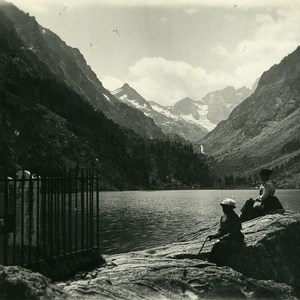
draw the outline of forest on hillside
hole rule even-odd
[[[105,117],[101,111],[96,110],[51,73],[35,56],[32,52],[16,47],[20,42],[11,37],[9,41],[5,36],[5,28],[1,27],[0,49],[0,168],[12,176],[16,169],[26,169],[40,175],[58,174],[67,168],[92,168],[100,172],[103,187],[107,189],[144,189],[165,188],[210,187],[212,183],[208,162],[204,154],[195,154],[191,145],[178,143],[167,140],[147,140],[119,126]]]

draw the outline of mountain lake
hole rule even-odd
[[[104,254],[110,254],[141,250],[153,247],[165,245],[176,241],[177,237],[189,230],[197,223],[202,222],[204,227],[211,226],[219,222],[222,212],[220,201],[227,197],[234,199],[238,205],[235,210],[240,216],[240,210],[245,201],[251,197],[254,198],[258,195],[258,190],[182,190],[160,191],[137,191],[115,192],[101,192],[100,197],[100,251]],[[279,199],[286,210],[290,210],[300,212],[300,189],[295,190],[277,190],[275,194]]]

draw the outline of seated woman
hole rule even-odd
[[[247,221],[260,216],[268,214],[272,211],[279,210],[284,210],[282,205],[276,196],[274,196],[275,190],[274,184],[270,180],[271,175],[273,170],[266,169],[262,169],[259,174],[261,178],[262,182],[259,188],[259,196],[255,200],[251,198],[245,203],[241,210],[242,213],[240,218],[242,222]]]
[[[209,257],[209,261],[217,264],[218,265],[226,265],[228,259],[230,255],[237,252],[244,243],[244,236],[241,231],[241,222],[238,215],[234,212],[235,205],[235,201],[229,198],[225,198],[220,204],[222,207],[224,214],[221,218],[219,230],[216,234],[210,235],[207,237],[209,240],[219,238],[219,241],[215,243],[212,249]]]

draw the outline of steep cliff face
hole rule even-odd
[[[131,129],[140,135],[149,138],[165,138],[160,129],[154,122],[139,111],[120,102],[104,88],[94,72],[91,69],[78,49],[70,47],[55,34],[37,23],[34,17],[31,17],[20,10],[13,5],[3,2],[0,8],[13,23],[16,29],[18,35],[27,49],[31,51],[44,63],[45,63],[52,73],[66,84],[73,90],[80,95],[97,109],[100,109],[106,116],[122,126]],[[128,117],[133,117],[134,121]]]
[[[252,91],[246,87],[244,87],[237,89],[231,86],[229,86],[223,89],[211,92],[201,99],[203,102],[208,105],[208,111],[207,118],[213,123],[218,124],[221,120],[226,120],[233,109],[237,106],[250,95]]]
[[[255,171],[262,166],[281,169],[286,165],[290,163],[299,161],[300,148],[300,113],[299,109],[300,103],[300,89],[299,85],[300,75],[300,48],[298,47],[294,52],[282,60],[279,64],[274,66],[263,74],[254,93],[233,110],[228,119],[219,123],[217,127],[204,138],[201,142],[204,146],[205,151],[214,156],[219,163],[218,166],[219,171],[225,173],[230,171],[233,172]],[[299,168],[287,174],[292,182],[299,172]],[[283,179],[281,177],[283,172],[278,172],[277,177],[278,182]]]

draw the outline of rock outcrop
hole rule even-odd
[[[58,284],[71,297],[94,299],[98,298],[109,299],[165,299],[242,298],[296,299],[294,289],[299,292],[299,281],[300,259],[296,256],[299,252],[300,238],[300,215],[289,213],[284,215],[269,215],[244,223],[244,233],[247,244],[242,251],[231,258],[229,267],[220,267],[198,258],[197,254],[206,236],[216,231],[218,225],[208,228],[197,227],[180,238],[177,243],[144,251],[108,256],[106,265],[90,273],[78,274],[73,280]],[[202,253],[208,254],[214,242],[206,242]]]
[[[249,96],[252,92],[250,89],[244,86],[236,90],[233,86],[229,86],[221,90],[217,90],[209,93],[204,97],[202,99],[203,102],[208,105],[208,112],[207,116],[209,120],[213,123],[218,124],[221,120],[226,120],[233,109]]]
[[[176,299],[183,299],[232,298],[236,299],[251,298],[295,299],[292,288],[284,284],[277,284],[272,281],[261,281],[248,278],[228,267],[217,267],[216,265],[195,259],[181,259],[161,258],[144,253],[133,253],[129,254],[110,257],[113,261],[104,268],[100,268],[93,274],[89,274],[83,279],[71,282],[67,284],[61,285],[66,293],[75,298],[82,299]]]
[[[298,295],[300,292],[300,260],[299,256],[300,250],[300,214],[288,212],[283,215],[280,214],[268,215],[243,223],[243,232],[245,236],[246,246],[237,254],[230,258],[229,266],[247,276],[258,279],[271,279],[277,282],[283,282],[294,287]],[[214,230],[210,229],[196,228],[195,230],[190,232],[179,238],[179,240],[189,245],[185,251],[196,253],[193,247],[193,241],[199,238],[203,238]],[[204,248],[202,253],[208,253],[211,248],[211,241]],[[176,252],[172,255],[176,257]]]

